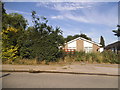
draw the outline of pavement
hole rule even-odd
[[[76,74],[81,74],[96,75],[101,75],[116,76],[120,76],[120,73],[117,72],[120,70],[120,67],[117,67],[120,65],[116,64],[90,64],[72,63],[74,64],[60,65],[56,64],[58,65],[11,65],[3,64],[2,67],[2,72],[23,72],[38,73],[61,73]]]

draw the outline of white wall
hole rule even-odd
[[[104,48],[101,48],[97,51],[102,52],[104,51]]]
[[[86,41],[83,42],[84,46],[85,47],[93,47],[93,44]]]
[[[93,44],[86,41],[83,42],[84,50],[86,53],[92,52],[93,46]]]
[[[76,41],[74,41],[68,44],[68,49],[76,49]]]

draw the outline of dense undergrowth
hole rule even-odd
[[[61,58],[59,58],[55,61],[46,62],[46,60],[38,61],[40,60],[34,59],[18,59],[13,62],[12,60],[12,62],[9,60],[8,60],[2,63],[5,64],[22,64],[29,65],[44,64],[57,63],[59,64],[61,62],[65,64],[70,63],[78,62],[91,63],[105,63],[116,64],[120,64],[120,59],[119,61],[120,55],[118,54],[116,54],[110,51],[105,51],[101,53],[97,52],[98,53],[91,53],[79,52],[75,52],[73,55],[72,53],[66,54],[65,52],[61,52]]]

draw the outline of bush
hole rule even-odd
[[[83,62],[87,62],[94,63],[92,62],[103,63],[108,63],[115,64],[119,64],[120,62],[118,59],[119,57],[120,59],[120,55],[118,54],[116,54],[111,51],[105,51],[101,53],[100,52],[92,53],[94,52],[90,53],[80,52],[74,52],[76,53],[72,55],[68,54],[67,56],[71,57],[71,59],[74,58],[76,62],[77,61]]]
[[[85,52],[75,52],[76,61],[85,61]]]
[[[120,63],[118,59],[119,58],[119,54],[114,53],[111,51],[104,51],[102,54],[103,58],[103,62],[106,63],[114,63],[119,64]]]

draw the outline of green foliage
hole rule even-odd
[[[22,30],[26,28],[27,24],[27,20],[25,20],[25,19],[22,15],[17,13],[13,13],[7,14],[3,13],[2,16],[3,14],[2,21],[2,25],[3,23],[2,28],[4,29],[8,29],[6,28],[10,26],[16,28],[17,29],[21,29]]]
[[[65,37],[65,41],[67,42],[73,40],[73,36],[71,35],[69,35],[69,37],[68,35],[66,39]]]
[[[25,29],[27,25],[27,20],[21,15],[17,13],[12,13],[8,15],[10,15],[10,17],[15,17],[13,18],[9,18],[13,21],[11,22],[12,24],[13,25],[10,25],[18,29]]]
[[[19,31],[20,30],[10,27],[5,30],[2,30],[2,60],[11,60],[11,62],[17,58],[18,58],[18,51],[19,45],[17,43],[18,35],[17,35]]]
[[[79,36],[88,40],[93,40],[91,38],[84,34],[82,34]]]
[[[91,38],[84,34],[80,34],[80,35],[77,34],[73,36],[71,35],[67,36],[67,38],[65,38],[66,43],[67,42],[79,37],[80,37],[84,38],[88,40],[93,40]]]
[[[119,30],[114,30],[112,31],[116,34],[113,34],[118,37],[120,37],[120,25],[117,25],[118,29]]]
[[[21,37],[25,36],[24,35],[23,33],[25,32],[25,29],[27,25],[27,22],[23,16],[19,14],[15,13],[8,14],[4,11],[6,11],[4,8],[4,3],[2,6],[2,12],[3,10],[2,17],[2,33],[1,31],[2,37],[2,60],[3,62],[7,60],[8,60],[12,63],[13,62],[20,57],[20,50],[22,46],[20,42]],[[21,42],[24,41],[23,38]]]
[[[85,55],[85,52],[75,52],[76,61],[85,61],[85,57],[84,59]]]
[[[118,54],[116,54],[110,51],[105,51],[101,53],[97,52],[99,53],[90,53],[80,52],[76,52],[74,56],[75,60],[78,61],[87,62],[94,63],[92,62],[103,63],[109,63],[116,64],[114,63],[119,64],[120,64],[120,61],[118,60],[120,57],[120,55]]]
[[[56,61],[58,56],[59,50],[59,46],[63,45],[64,43],[64,39],[62,35],[62,32],[59,27],[55,27],[57,28],[55,29],[52,28],[54,27],[47,25],[48,20],[44,17],[39,18],[39,17],[36,16],[36,12],[34,11],[33,10],[32,15],[34,25],[35,26],[28,31],[32,32],[31,35],[32,38],[31,39],[32,44],[31,49],[32,47],[32,53],[33,57],[34,57],[38,60],[40,61],[45,60],[47,61],[45,62]]]
[[[105,51],[102,53],[104,61],[102,62],[108,63],[106,62],[113,63],[120,64],[119,58],[120,58],[119,54],[117,54],[111,51]]]
[[[37,17],[35,11],[32,12],[32,15],[34,26],[30,27],[29,26],[26,30],[27,22],[23,16],[19,14],[15,13],[13,13],[9,14],[5,13],[4,5],[3,7],[3,11],[4,11],[3,15],[3,19],[2,36],[2,47],[3,45],[2,52],[3,53],[2,56],[3,62],[7,60],[8,60],[11,62],[15,62],[18,58],[21,59],[34,59],[34,58],[38,60],[39,61],[45,60],[47,62],[53,61],[57,61],[58,59],[56,58],[60,58],[62,54],[60,50],[59,51],[59,47],[63,45],[64,43],[64,39],[62,35],[62,32],[59,27],[56,27],[55,29],[51,26],[47,25],[48,20],[44,17]]]
[[[6,10],[4,8],[4,2],[3,4],[0,0],[0,7],[2,4],[2,14],[6,14]]]
[[[44,17],[40,17],[40,18],[36,16],[36,12],[34,11],[33,10],[32,15],[34,26],[32,27],[30,27],[23,33],[22,34],[19,38],[19,41],[18,42],[20,46],[21,47],[19,51],[21,59],[28,58],[26,59],[31,59],[35,58],[39,61],[41,61],[45,60],[47,62],[54,61],[58,60],[56,59],[61,57],[59,57],[60,52],[59,47],[60,46],[64,44],[64,39],[62,35],[62,32],[59,27],[56,27],[54,30],[52,26],[47,25],[48,20]]]

